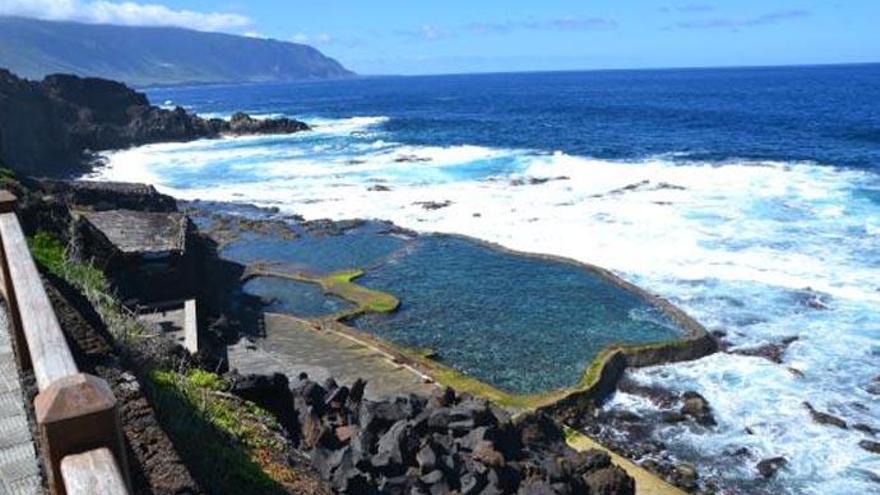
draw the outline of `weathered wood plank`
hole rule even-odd
[[[123,495],[128,493],[124,480],[111,452],[106,448],[101,448],[83,453],[66,456],[61,462],[61,471],[67,495],[91,495],[95,494],[108,495]]]
[[[53,308],[44,288],[41,278],[29,250],[17,216],[13,213],[1,213],[0,218],[0,242],[2,242],[10,279],[13,287],[23,333],[26,339],[29,353],[39,389],[44,390],[55,380],[77,373],[77,368],[61,329]]]

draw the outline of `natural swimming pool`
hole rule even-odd
[[[682,331],[672,319],[641,296],[576,263],[508,252],[467,238],[441,235],[401,236],[370,222],[337,235],[312,235],[300,228],[296,239],[280,239],[267,234],[246,233],[220,251],[222,256],[240,263],[269,263],[283,270],[302,271],[317,275],[353,268],[365,268],[365,274],[354,282],[369,288],[393,294],[402,302],[398,310],[387,314],[363,314],[349,323],[356,328],[401,346],[432,350],[438,361],[500,389],[519,394],[538,393],[575,385],[598,352],[614,343],[639,344],[681,339]],[[331,315],[352,306],[323,292],[319,285],[261,276],[247,282],[245,290],[266,300],[265,310],[310,317]]]

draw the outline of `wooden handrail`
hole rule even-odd
[[[111,452],[106,448],[101,448],[78,454],[70,455],[63,458],[61,462],[61,472],[67,495],[124,495],[128,493],[123,476]]]
[[[25,238],[15,213],[1,213],[0,218],[0,233],[5,261],[7,265],[12,291],[16,300],[21,329],[26,341],[31,363],[40,392],[47,389],[52,383],[61,378],[76,374],[78,370],[52,306],[42,284],[42,280],[31,255]]]
[[[50,492],[56,495],[65,495],[68,482],[63,473],[64,463],[66,459],[71,478],[70,484],[82,493],[126,494],[127,460],[115,396],[105,380],[79,371],[29,249],[14,208],[16,198],[5,191],[0,191],[0,272],[2,276],[2,291],[8,305],[18,359],[23,368],[33,370],[39,391],[33,402],[38,435],[48,475]],[[113,491],[105,491],[103,487],[115,487]],[[92,491],[89,486],[101,488]]]

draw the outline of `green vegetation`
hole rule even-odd
[[[288,463],[285,441],[277,422],[271,415],[254,404],[225,393],[226,383],[219,375],[196,369],[185,372],[157,370],[150,373],[147,392],[162,425],[175,440],[175,444],[191,469],[198,473],[208,492],[245,494],[286,493],[284,485],[296,483],[300,477]]]
[[[16,188],[19,186],[18,179],[15,173],[10,169],[5,166],[1,160],[0,162],[0,189],[5,189]]]
[[[102,271],[90,263],[72,260],[68,251],[58,238],[49,233],[41,231],[28,238],[28,244],[35,261],[53,274],[63,279],[83,293],[101,317],[109,330],[118,342],[124,344],[132,339],[145,335],[146,328],[124,307],[118,302],[106,277]]]
[[[45,232],[39,232],[28,239],[28,245],[32,255],[36,262],[37,262],[54,274],[61,276],[65,263],[67,260],[64,246],[57,238]]]

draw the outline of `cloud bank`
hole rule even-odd
[[[786,10],[782,11],[777,11],[750,18],[719,18],[699,19],[683,21],[676,23],[674,27],[682,29],[736,29],[777,24],[785,21],[808,17],[812,14],[808,11],[804,10]]]
[[[618,24],[615,20],[596,17],[587,17],[570,16],[551,19],[539,20],[534,19],[513,21],[495,22],[474,22],[450,28],[444,28],[431,25],[424,25],[415,30],[405,30],[397,31],[396,34],[407,37],[419,38],[430,41],[451,38],[463,34],[490,35],[501,35],[519,31],[596,31],[617,29]]]
[[[155,26],[180,27],[206,31],[229,31],[236,32],[252,25],[252,21],[249,17],[232,13],[210,12],[198,12],[187,10],[174,10],[163,5],[131,2],[115,2],[107,0],[1,0],[0,5],[0,15],[10,15],[57,21],[72,21],[99,24],[112,24],[134,26]]]

